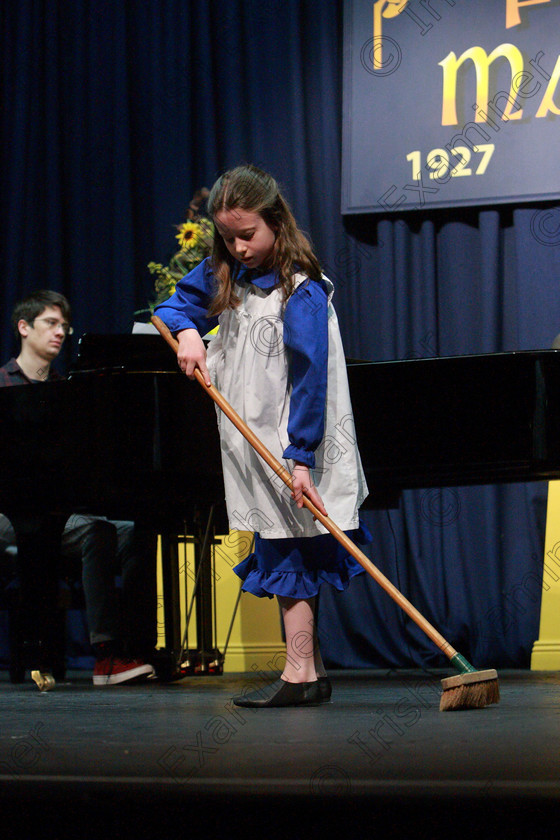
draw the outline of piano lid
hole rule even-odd
[[[168,372],[177,370],[177,363],[174,354],[160,335],[141,334],[102,334],[84,333],[79,340],[77,358],[68,375],[90,371],[109,370],[118,370],[128,372]]]
[[[371,494],[395,498],[402,489],[556,479],[560,477],[560,351],[544,350],[429,358],[348,365],[348,373],[354,413],[355,432]]]

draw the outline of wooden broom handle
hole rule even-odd
[[[305,495],[302,502],[313,515],[338,541],[345,549],[370,575],[409,616],[450,660],[457,652],[445,639],[421,614],[414,606],[349,538],[329,517],[322,514]],[[215,386],[206,384],[200,370],[195,368],[194,375],[198,382],[256,451],[290,489],[292,489],[291,475],[252,431]],[[179,345],[167,326],[158,316],[152,316],[151,321],[177,355]]]

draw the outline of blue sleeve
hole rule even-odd
[[[189,328],[196,328],[200,334],[204,335],[218,324],[218,316],[208,317],[207,312],[213,290],[213,275],[207,258],[177,283],[175,293],[167,300],[157,306],[154,311],[169,328],[174,333]]]
[[[327,317],[328,301],[326,287],[322,282],[310,281],[294,292],[287,302],[284,318],[284,342],[290,351],[290,376],[292,387],[288,425],[289,444],[282,457],[299,461],[310,467],[315,467],[315,451],[324,436],[328,365],[328,334]]]

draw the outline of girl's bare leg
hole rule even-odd
[[[314,614],[315,598],[307,599],[292,599],[278,596],[284,624],[286,639],[286,664],[282,675],[283,679],[289,682],[314,682],[317,678],[319,669],[321,677],[325,673],[317,642]]]
[[[317,624],[316,620],[317,612],[317,608],[316,599],[314,599],[314,621],[313,625],[314,639],[314,663],[317,677],[325,677],[327,674],[323,662],[320,649],[317,631]]]

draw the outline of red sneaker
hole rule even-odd
[[[112,657],[107,658],[96,662],[93,674],[93,684],[100,686],[114,685],[126,682],[138,681],[142,681],[154,675],[154,670],[152,666],[140,660],[133,660],[124,658]]]

